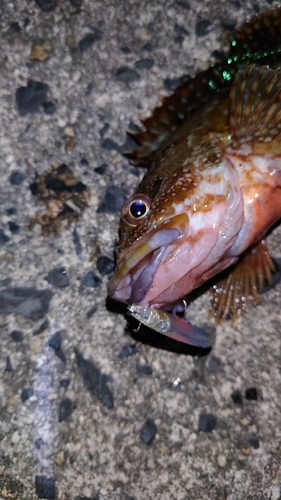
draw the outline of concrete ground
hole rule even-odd
[[[199,499],[240,500],[281,499],[280,308],[281,284],[262,295],[260,306],[249,305],[248,312],[233,325],[225,321],[216,330],[214,347],[208,356],[194,356],[195,350],[181,348],[144,331],[135,334],[124,316],[110,303],[106,306],[106,286],[112,272],[113,244],[117,235],[120,202],[133,191],[144,172],[131,165],[121,154],[126,127],[159,103],[159,96],[168,94],[171,80],[207,67],[212,53],[225,47],[225,32],[254,14],[277,3],[263,0],[238,2],[228,0],[176,2],[169,0],[84,0],[80,9],[67,0],[59,0],[55,10],[43,12],[33,0],[1,0],[0,98],[1,242],[0,318],[1,338],[0,366],[0,499],[29,500],[44,498],[66,500],[164,500]],[[196,300],[187,311],[189,320],[215,331],[209,315],[209,296],[205,295]],[[281,231],[277,228],[269,239],[273,257],[280,257]],[[21,100],[35,90],[38,94],[36,104]],[[46,179],[55,188],[56,198],[46,187]],[[29,84],[28,89],[19,91],[30,80],[46,85]]]

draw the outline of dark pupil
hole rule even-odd
[[[130,209],[131,214],[134,218],[138,218],[144,215],[145,214],[147,209],[145,204],[141,201],[136,201],[131,204]]]

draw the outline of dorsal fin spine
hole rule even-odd
[[[235,39],[231,41],[229,54],[223,62],[212,64],[210,68],[191,79],[187,78],[186,82],[174,91],[172,95],[163,98],[162,105],[156,108],[151,117],[141,120],[145,130],[133,135],[129,134],[139,146],[136,150],[124,154],[133,159],[138,164],[144,166],[148,165],[153,161],[162,145],[174,133],[175,127],[179,126],[186,118],[196,112],[198,108],[209,100],[218,92],[230,85],[239,68],[247,63],[253,62],[260,65],[281,63],[281,7],[266,11],[247,22],[237,30]]]

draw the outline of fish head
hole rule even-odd
[[[243,200],[238,180],[231,165],[223,161],[221,151],[208,144],[201,155],[193,148],[194,159],[187,154],[183,162],[181,147],[177,147],[177,151],[172,154],[174,162],[169,162],[169,154],[146,174],[136,193],[124,205],[121,212],[120,229],[120,240],[117,244],[117,266],[115,274],[108,286],[108,295],[119,301],[152,307],[161,307],[173,304],[209,278],[212,274],[212,267],[218,273],[218,261],[227,254],[241,227],[243,218]],[[233,262],[226,259],[221,269]]]

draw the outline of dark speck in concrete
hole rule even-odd
[[[217,422],[216,416],[215,416],[212,414],[202,414],[200,415],[199,416],[198,427],[198,431],[206,432],[210,432],[216,428]]]
[[[69,280],[67,276],[66,269],[63,267],[59,268],[56,268],[50,271],[46,277],[45,278],[46,281],[58,288],[63,288],[69,286]]]
[[[27,400],[31,397],[32,397],[34,392],[32,388],[28,387],[30,388],[24,388],[21,394],[21,398],[22,402],[28,401]]]
[[[231,394],[231,398],[234,403],[241,406],[243,405],[243,398],[240,390],[236,390]]]
[[[258,449],[260,447],[259,440],[257,437],[252,437],[248,439],[248,441],[251,447],[255,449]]]
[[[34,320],[42,319],[48,311],[50,302],[53,294],[50,290],[38,290],[34,288],[12,288],[10,289],[6,289],[0,292],[0,314],[8,314],[13,313],[22,315],[27,318]]]
[[[101,146],[102,148],[107,150],[120,152],[121,150],[121,146],[113,140],[109,138],[106,138],[101,144]]]
[[[82,5],[82,0],[70,0],[70,3],[76,8],[80,8]]]
[[[73,185],[67,185],[64,181],[64,180],[58,178],[51,175],[46,175],[45,180],[46,188],[58,192],[81,193],[87,189],[87,186],[81,182],[77,182],[77,184]],[[60,173],[59,171],[58,169],[58,173]]]
[[[100,495],[98,494],[93,497],[80,496],[75,499],[76,500],[100,500]],[[124,500],[127,500],[127,498],[124,498]],[[123,500],[123,496],[122,499]]]
[[[39,499],[54,500],[55,500],[56,496],[55,479],[52,477],[48,477],[44,475],[36,475],[35,478],[35,487],[36,493]]]
[[[16,215],[17,213],[17,209],[13,207],[12,207],[8,209],[7,209],[6,213],[9,215]]]
[[[102,33],[99,29],[95,28],[93,28],[92,32],[87,34],[79,43],[79,48],[81,52],[83,52],[94,44],[94,43],[102,38]]]
[[[83,279],[82,282],[83,285],[93,288],[101,284],[102,280],[92,271],[89,271]]]
[[[66,389],[69,385],[70,383],[70,379],[61,379],[60,381],[60,385],[61,387]]]
[[[245,398],[248,400],[257,401],[258,399],[258,392],[256,388],[254,387],[250,387],[245,390]]]
[[[137,364],[136,367],[137,372],[141,374],[148,375],[152,375],[152,370],[151,366],[147,365],[145,365]]]
[[[135,67],[138,69],[146,69],[150,70],[154,65],[154,59],[144,58],[137,61],[136,60]]]
[[[75,248],[76,253],[79,259],[82,260],[82,247],[80,239],[76,226],[75,226],[72,233],[73,237],[73,241]]]
[[[157,428],[155,422],[153,418],[148,418],[142,428],[141,427],[140,436],[141,440],[148,445],[152,444],[153,441],[155,437],[157,430]]]
[[[120,67],[116,72],[116,79],[124,83],[128,84],[133,82],[139,79],[140,77],[136,71],[127,67]]]
[[[23,332],[22,332],[18,330],[14,330],[11,332],[11,336],[14,341],[15,342],[17,343],[22,341],[23,339]]]
[[[47,320],[45,320],[40,326],[38,329],[34,330],[33,335],[35,336],[40,334],[44,332],[49,326],[49,321]]]
[[[61,332],[59,331],[55,333],[54,333],[50,339],[48,343],[48,346],[53,349],[56,355],[57,356],[64,362],[62,363],[66,363],[66,358],[65,354],[62,349],[62,341]]]
[[[226,17],[221,17],[220,22],[222,26],[226,29],[230,31],[234,31],[234,30],[236,26],[236,21],[231,19],[232,18]]]
[[[83,157],[84,158],[81,158],[80,162],[82,166],[87,167],[89,166],[89,163],[87,159]]]
[[[109,124],[107,123],[105,123],[101,130],[99,132],[100,136],[103,137],[104,137],[104,136],[109,129]]]
[[[4,280],[0,280],[0,285],[3,286],[8,286],[12,283],[12,279],[7,277],[7,278],[2,279]]]
[[[28,113],[38,112],[42,104],[47,101],[48,85],[37,81],[29,80],[26,86],[19,87],[16,91],[16,102],[19,112],[21,116],[25,116]]]
[[[222,62],[225,61],[226,57],[225,53],[222,51],[214,50],[211,54],[218,62]]]
[[[101,400],[104,405],[112,409],[114,405],[113,386],[113,380],[111,376],[103,373],[94,365],[92,361],[85,359],[76,349],[76,355],[77,363],[79,371],[82,376],[87,387],[90,392]]]
[[[127,130],[130,132],[135,132],[137,134],[142,131],[140,127],[135,123],[131,120],[130,120]]]
[[[32,195],[35,196],[38,194],[38,185],[34,182],[35,183],[31,183],[29,187]]]
[[[9,230],[10,230],[12,234],[19,234],[20,232],[20,226],[16,223],[12,221],[10,221],[8,222]]]
[[[139,172],[137,168],[136,167],[132,167],[130,170],[130,172],[131,174],[136,176],[137,177],[139,176]]]
[[[10,30],[14,32],[15,33],[19,33],[21,32],[21,28],[18,22],[12,22],[10,25]]]
[[[94,171],[99,174],[102,175],[106,172],[108,165],[105,163],[102,164],[98,167],[95,168]]]
[[[184,27],[180,26],[177,24],[175,24],[174,30],[176,30],[174,31],[180,35],[185,35],[183,36],[189,35],[189,33]]]
[[[7,356],[6,359],[6,363],[5,372],[12,372],[13,370],[12,364],[10,358],[10,356]]]
[[[100,255],[97,260],[97,268],[101,275],[104,276],[109,274],[113,272],[115,268],[115,264],[113,260],[110,258],[106,256],[102,255]]]
[[[6,243],[10,240],[9,235],[8,237],[2,228],[0,228],[0,245],[2,245]]]
[[[125,202],[127,198],[124,194],[122,190],[117,186],[109,186],[106,191],[104,198],[101,202],[97,209],[97,213],[114,213],[119,212],[121,208]]]
[[[127,134],[126,135],[125,142],[121,145],[122,154],[124,154],[129,151],[134,151],[136,148],[136,143],[133,139],[133,137]]]
[[[14,171],[10,176],[10,180],[11,184],[16,185],[20,185],[24,182],[25,178],[25,175],[22,173],[18,171]]]
[[[88,310],[86,315],[88,319],[92,317],[96,312],[97,310],[97,308],[98,307],[94,306],[89,310]]]
[[[196,36],[198,37],[202,37],[207,35],[211,30],[210,26],[211,24],[209,20],[201,20],[203,21],[198,21],[196,25]]]
[[[49,115],[53,115],[56,111],[57,110],[55,102],[47,101],[43,103],[43,107],[45,114]]]
[[[37,450],[40,450],[44,444],[44,442],[42,438],[41,437],[37,439],[36,439],[34,443]]]
[[[218,357],[214,356],[211,356],[207,365],[208,370],[211,372],[216,371],[221,365],[221,361]]]
[[[238,10],[240,10],[241,6],[241,2],[238,0],[233,0],[232,3],[233,6]]]
[[[183,35],[179,35],[174,38],[174,42],[180,45],[182,44],[184,40],[184,36]]]
[[[61,163],[58,168],[57,170],[58,174],[63,174],[67,173],[68,169],[68,165],[64,164],[66,163]]]
[[[179,78],[166,78],[164,81],[164,85],[166,89],[170,91],[174,91],[175,89],[183,84],[183,80],[180,76]]]
[[[189,8],[191,8],[189,3],[184,1],[178,1],[177,0],[176,5],[187,11],[191,9]]]
[[[57,0],[35,0],[35,2],[42,11],[47,12],[52,10],[55,9],[55,8],[57,4]]]
[[[72,401],[68,398],[66,398],[60,403],[59,410],[59,422],[61,422],[67,419],[67,418],[73,411],[73,405]]]
[[[85,96],[89,96],[92,92],[94,88],[94,86],[92,82],[90,82],[87,86],[86,90],[85,91]]]
[[[151,43],[149,42],[145,44],[142,48],[143,51],[151,52],[153,49],[153,47]]]
[[[128,357],[136,354],[137,352],[137,348],[132,344],[127,344],[124,346],[123,347],[118,355],[119,358]]]
[[[129,47],[125,46],[124,46],[120,48],[121,52],[123,52],[125,54],[129,54],[131,51]]]

